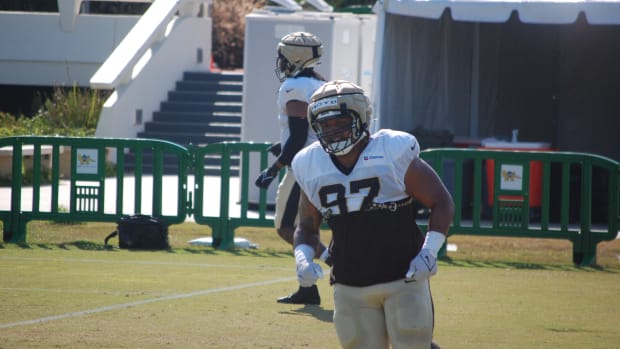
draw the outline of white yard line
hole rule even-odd
[[[282,278],[258,282],[204,290],[187,293],[178,294],[137,301],[106,306],[97,308],[74,312],[44,317],[35,319],[16,322],[4,324],[0,324],[0,329],[4,329],[27,325],[35,324],[74,317],[77,317],[109,311],[123,309],[135,306],[157,302],[165,301],[188,298],[206,295],[214,293],[224,292],[253,287],[258,287],[281,282],[289,282],[295,279],[294,277],[285,277],[287,278]]]

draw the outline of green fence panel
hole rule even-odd
[[[190,214],[198,224],[208,225],[212,228],[213,247],[221,249],[234,248],[234,229],[244,226],[273,227],[273,219],[268,208],[267,191],[254,188],[255,173],[249,173],[251,167],[266,168],[269,162],[268,143],[228,142],[185,148],[176,144],[158,140],[23,136],[0,138],[0,148],[11,150],[11,198],[1,198],[11,206],[0,210],[5,242],[26,242],[26,223],[33,219],[59,221],[116,221],[124,214],[144,213],[143,209],[163,218],[170,224],[183,223]],[[596,247],[599,242],[615,239],[618,233],[620,217],[620,166],[618,162],[598,155],[569,152],[489,150],[452,148],[425,149],[420,155],[439,173],[454,199],[456,210],[449,234],[564,239],[573,243],[573,262],[578,265],[592,265],[596,263]],[[175,212],[163,212],[164,159],[173,156],[176,160],[175,168],[177,208]],[[31,197],[25,197],[24,185],[26,160],[30,155],[33,177],[28,185],[32,187]],[[61,206],[60,185],[70,185],[69,207]],[[419,224],[426,228],[427,208],[419,207]],[[143,188],[151,180],[153,197],[145,201]],[[129,154],[134,155],[132,176],[125,171]],[[115,158],[115,168],[111,171],[101,159]],[[110,188],[106,180],[108,175],[115,180],[116,188]],[[187,189],[191,167],[193,176],[193,188]],[[148,163],[152,169],[152,174],[146,173]],[[29,206],[24,204],[27,199],[33,203]],[[51,198],[43,203],[43,196]],[[106,210],[106,202],[113,207]],[[70,175],[67,181],[67,165]],[[48,195],[42,195],[45,187]]]
[[[187,216],[187,174],[189,162],[189,151],[180,145],[160,140],[71,137],[19,136],[0,138],[0,148],[10,151],[12,165],[11,174],[10,207],[0,209],[0,219],[3,223],[3,241],[18,243],[26,242],[26,225],[30,220],[116,222],[121,216],[139,213],[149,214],[163,218],[169,224],[183,223]],[[176,158],[175,175],[177,179],[175,188],[166,187],[166,191],[176,190],[178,204],[175,212],[162,212],[163,174],[163,156]],[[143,197],[142,186],[147,181],[151,181],[153,197],[149,198]],[[135,157],[133,174],[125,173],[125,166],[130,153]],[[69,198],[60,198],[60,185],[70,185]],[[148,154],[153,173],[145,174],[143,166],[149,162],[145,159]],[[107,178],[115,179],[116,190],[108,187]],[[31,172],[26,165],[31,155],[32,159]],[[134,191],[127,191],[127,184],[133,184]],[[115,156],[115,167],[107,160]],[[31,173],[29,183],[22,182]],[[41,149],[47,149],[45,155]]]
[[[614,160],[593,154],[566,152],[538,151],[513,151],[445,148],[424,150],[421,155],[440,175],[452,193],[456,206],[455,218],[448,235],[456,234],[563,239],[573,242],[573,262],[578,265],[592,265],[596,263],[596,246],[599,242],[613,240],[618,236],[620,189],[619,185],[620,165]],[[593,220],[593,205],[598,202],[597,209],[604,213]],[[448,176],[445,169],[449,164],[453,169]],[[468,187],[473,187],[473,193],[465,194]],[[598,190],[594,193],[592,184],[597,184]],[[469,219],[462,219],[466,211]],[[592,175],[596,170],[597,178]]]
[[[257,199],[252,204],[257,208],[250,211],[250,186],[254,187],[254,177],[257,173],[249,173],[250,165],[252,161],[262,168],[267,166],[269,153],[267,149],[272,144],[266,143],[223,142],[202,147],[190,147],[194,164],[194,207],[192,212],[196,223],[209,225],[212,230],[213,247],[220,249],[229,249],[234,247],[234,232],[236,228],[243,226],[273,227],[273,218],[268,215],[267,191],[263,190],[259,191]],[[215,169],[217,175],[205,175],[205,171],[208,167],[206,160],[210,157],[219,159],[220,167]],[[219,207],[216,212],[206,212],[205,200],[219,200]],[[231,165],[233,157],[239,161],[238,175],[231,177]],[[230,213],[231,203],[240,210],[239,212]],[[233,197],[231,193],[231,186],[237,194]],[[219,191],[219,195],[213,195]]]

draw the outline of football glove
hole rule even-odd
[[[437,273],[437,255],[439,250],[445,242],[445,235],[435,231],[428,231],[425,240],[421,250],[415,258],[410,263],[409,269],[406,275],[405,282],[419,281],[428,279]]]
[[[274,179],[278,176],[279,170],[279,169],[275,163],[274,165],[273,165],[269,168],[262,171],[257,179],[256,178],[255,185],[258,187],[262,189],[268,189],[269,186]]]
[[[318,279],[323,278],[323,272],[320,265],[312,261],[314,254],[314,249],[308,245],[302,244],[295,247],[294,254],[295,252],[296,268],[298,281],[301,287],[310,287],[314,285]]]
[[[418,281],[428,279],[437,273],[437,262],[436,258],[429,249],[422,249],[420,252],[410,263],[409,269],[406,275],[405,282]]]

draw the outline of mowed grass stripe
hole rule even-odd
[[[263,265],[256,265],[224,264],[202,263],[192,263],[161,261],[145,261],[133,260],[127,261],[115,260],[72,258],[48,258],[26,257],[21,257],[1,256],[0,260],[29,261],[52,262],[77,263],[92,263],[115,264],[144,265],[153,265],[191,267],[220,268],[233,268],[237,269],[241,268],[246,269],[250,268],[259,269],[277,270],[290,271],[294,267],[283,267]]]
[[[287,277],[259,282],[223,287],[193,292],[166,296],[125,303],[106,306],[97,308],[51,316],[43,317],[35,319],[4,324],[0,324],[0,329],[10,328],[19,326],[35,324],[74,317],[82,316],[126,308],[157,302],[167,301],[193,297],[202,296],[214,293],[232,291],[246,288],[259,287],[272,284],[284,282],[289,282],[295,278],[293,277]]]
[[[294,286],[294,261],[290,256],[273,258],[249,255],[240,258],[234,253],[223,253],[219,255],[190,254],[141,251],[63,251],[10,249],[0,252],[0,275],[1,283],[0,298],[4,299],[6,307],[1,323],[15,323],[69,313],[78,313],[86,309],[96,309],[118,304],[132,304],[157,298],[170,297],[180,294],[192,294],[198,290],[224,289],[241,284],[261,283],[265,280],[288,280]],[[41,292],[40,289],[69,290],[69,292]]]

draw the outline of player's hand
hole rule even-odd
[[[316,283],[318,279],[323,278],[323,272],[321,267],[319,264],[312,262],[307,262],[305,263],[297,263],[297,276],[300,286],[305,287],[310,287]]]
[[[297,276],[300,286],[305,287],[310,287],[315,284],[317,280],[323,277],[323,271],[319,264],[313,262],[313,258],[315,253],[314,249],[310,246],[306,244],[300,244],[295,247],[294,251],[296,266]]]
[[[276,166],[271,166],[271,167],[262,171],[257,179],[256,178],[255,185],[258,187],[262,189],[267,189],[273,180],[277,177],[279,172]]]
[[[410,266],[408,271],[406,275],[405,282],[419,281],[424,280],[429,278],[437,273],[437,259],[429,249],[422,249],[416,257],[410,262]]]

